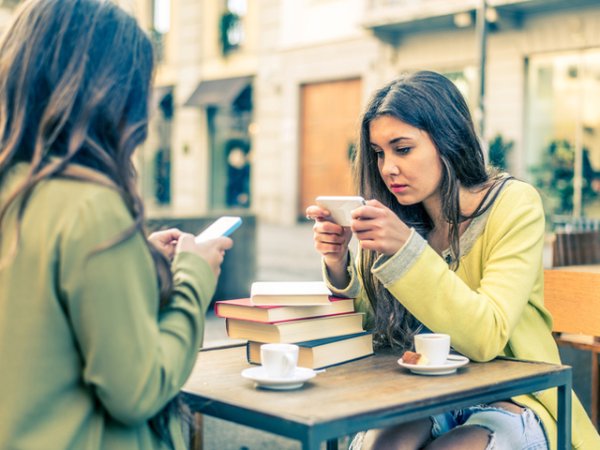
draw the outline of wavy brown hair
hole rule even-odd
[[[144,211],[142,201],[137,191],[132,155],[135,149],[146,140],[150,92],[154,63],[151,42],[132,17],[108,0],[29,0],[22,5],[0,44],[0,181],[17,162],[29,163],[29,173],[22,185],[0,206],[0,222],[4,219],[9,208],[15,208],[17,215],[17,237],[23,215],[33,190],[41,180],[59,177],[73,177],[95,183],[101,182],[98,177],[72,170],[75,163],[102,173],[109,181],[103,183],[118,191],[133,219],[133,225],[94,251],[102,251],[128,239],[140,232],[144,233]],[[169,261],[148,242],[148,248],[154,258],[162,307],[169,301],[172,283]],[[168,412],[164,411],[151,421],[152,428],[163,438],[170,440],[164,425]],[[12,254],[18,251],[18,239],[13,244]]]
[[[459,235],[459,223],[484,214],[496,197],[489,199],[487,194],[475,212],[466,218],[460,214],[459,188],[482,189],[490,188],[505,179],[499,174],[487,170],[482,149],[466,102],[457,87],[443,75],[429,71],[420,71],[402,76],[375,92],[362,117],[358,151],[354,166],[354,180],[360,194],[366,198],[377,199],[393,211],[409,226],[425,237],[434,225],[421,203],[406,206],[399,204],[396,198],[388,189],[379,172],[376,155],[370,148],[370,125],[373,120],[382,116],[393,117],[427,133],[437,150],[443,168],[440,189],[442,200],[442,213],[449,225],[449,239],[452,258],[451,266],[455,271],[458,267],[460,254]],[[364,286],[375,314],[375,337],[377,343],[407,348],[411,345],[413,335],[418,331],[421,325],[403,305],[391,295],[371,273],[371,268],[378,255],[375,251],[362,250],[359,269]],[[488,194],[494,191],[496,196],[499,190],[488,189]]]

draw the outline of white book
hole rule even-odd
[[[264,281],[260,282],[254,282],[251,286],[250,298],[253,304],[258,305],[316,305],[329,304],[332,293],[323,281]]]

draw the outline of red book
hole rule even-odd
[[[275,306],[257,305],[253,304],[250,298],[245,298],[230,300],[216,301],[214,310],[216,315],[223,318],[229,318],[268,323],[309,318],[335,315],[354,312],[354,308],[353,299],[334,297],[330,297],[329,304],[309,306]]]

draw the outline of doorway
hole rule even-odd
[[[355,190],[352,182],[351,165],[359,132],[361,105],[361,79],[349,79],[307,84],[301,86],[300,99],[301,108],[300,165],[300,197],[298,217],[303,218],[306,207],[314,203],[315,198],[320,195],[355,195]]]

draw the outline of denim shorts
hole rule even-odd
[[[432,424],[431,434],[434,439],[459,426],[468,425],[475,425],[480,426],[490,431],[491,437],[486,450],[548,450],[548,442],[542,424],[534,413],[530,409],[524,408],[522,413],[514,413],[501,408],[487,405],[480,405],[431,416]]]

